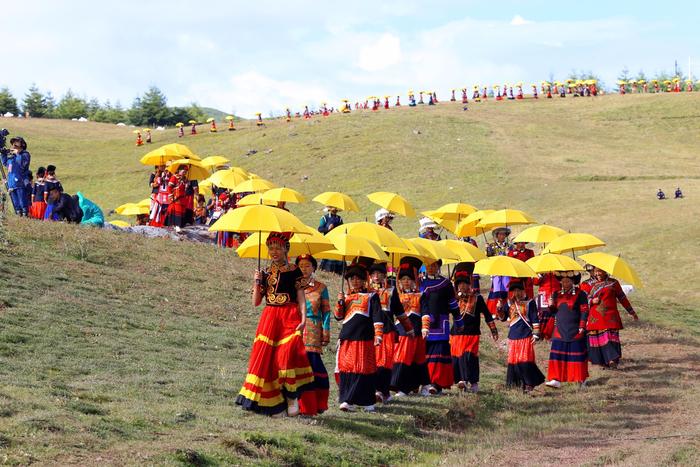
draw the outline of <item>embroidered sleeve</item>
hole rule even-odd
[[[325,345],[330,342],[330,308],[329,293],[327,288],[324,284],[320,297],[321,302],[320,305],[322,320],[322,330],[323,328],[322,344]]]
[[[614,289],[617,299],[629,314],[634,314],[634,310],[631,304],[625,294],[619,282],[615,281],[614,285]]]

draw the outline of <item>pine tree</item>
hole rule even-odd
[[[164,94],[155,86],[151,86],[141,99],[141,108],[143,119],[143,123],[150,125],[159,125],[166,124],[169,116],[170,112],[167,106],[167,100]]]
[[[8,112],[17,115],[19,111],[16,98],[12,95],[8,87],[3,87],[0,91],[0,114],[4,114]]]
[[[70,88],[59,102],[56,108],[56,114],[57,118],[70,119],[74,118],[87,117],[88,113],[88,106],[84,99],[76,96]]]
[[[24,98],[23,103],[23,111],[29,114],[30,117],[43,117],[47,115],[49,109],[47,105],[46,98],[38,89],[35,84],[32,84]]]

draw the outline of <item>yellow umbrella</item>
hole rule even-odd
[[[134,216],[146,214],[149,214],[150,210],[150,206],[141,206],[135,203],[127,203],[119,207],[119,211],[115,210],[119,215],[128,216]]]
[[[326,206],[334,207],[340,210],[360,212],[356,203],[346,194],[338,192],[325,192],[314,197],[312,201],[318,202]]]
[[[195,124],[198,122],[195,120],[189,120],[188,123],[191,124]]]
[[[315,255],[321,252],[333,249],[335,248],[331,241],[326,238],[318,232],[314,232],[309,235],[293,235],[290,241],[290,245],[289,256],[298,256],[304,254]],[[257,258],[258,252],[258,245],[261,244],[261,255],[267,257],[268,253],[266,242],[269,233],[256,233],[250,235],[236,250],[237,254],[243,258]]]
[[[435,211],[424,211],[420,213],[434,221],[443,228],[452,233],[456,235],[455,231],[459,221],[446,218],[441,218],[436,215],[434,215]]]
[[[538,243],[548,243],[557,238],[568,233],[564,230],[550,225],[540,225],[531,227],[524,230],[513,239],[513,243],[523,242]]]
[[[179,128],[179,127],[183,127],[184,125],[184,123],[180,122],[178,122],[174,125]]]
[[[133,134],[137,134],[141,133],[141,130],[135,129],[137,130],[133,130],[132,132]]]
[[[328,238],[332,242],[334,249],[325,251],[318,254],[318,258],[324,258],[348,260],[361,256],[371,258],[380,261],[387,261],[388,257],[381,247],[372,241],[359,236],[347,234],[344,232],[339,232],[341,233]],[[337,231],[342,229],[333,229]]]
[[[235,167],[234,168],[219,170],[217,171],[208,178],[215,185],[222,188],[232,189],[241,183],[249,179],[249,174],[242,169]]]
[[[429,256],[434,258],[443,260],[443,262],[451,260],[456,260],[452,262],[455,262],[459,260],[459,256],[444,244],[437,241],[417,237],[408,239],[406,240],[409,242],[420,251],[427,251]]]
[[[276,206],[277,204],[276,202],[262,199],[262,193],[252,193],[245,196],[235,204],[240,207],[243,206],[251,206],[255,205],[264,204],[270,206]]]
[[[353,223],[343,224],[341,228],[335,228],[326,235],[331,241],[335,236],[349,234],[367,239],[372,241],[381,247],[385,251],[392,253],[409,253],[410,251],[402,239],[392,231],[382,226],[368,222],[355,222]]]
[[[209,171],[199,161],[188,159],[180,159],[172,161],[169,165],[168,168],[172,173],[176,173],[180,168],[185,165],[189,167],[188,174],[188,178],[191,180],[203,180],[209,177]]]
[[[609,274],[626,282],[637,287],[642,287],[642,281],[634,270],[628,263],[618,256],[613,255],[601,252],[595,252],[582,255],[580,257],[583,261],[605,271]]]
[[[394,213],[408,217],[415,217],[415,212],[406,199],[395,193],[389,192],[376,192],[368,195],[367,196],[370,201]]]
[[[151,204],[151,200],[150,198],[147,198],[143,199],[137,203],[136,204],[140,206],[146,206],[150,208]]]
[[[235,193],[254,192],[263,192],[277,187],[275,184],[271,182],[261,178],[251,178],[235,186],[231,191]]]
[[[210,169],[222,165],[224,165],[230,162],[230,160],[220,155],[210,156],[202,159],[201,164]]]
[[[224,118],[228,121],[234,120],[234,116],[230,115],[229,115]]]
[[[208,178],[198,183],[199,193],[205,196],[211,196],[213,195],[212,186],[213,185],[210,179]]]
[[[468,203],[459,203],[448,203],[430,212],[434,213],[434,216],[427,216],[433,219],[437,218],[444,219],[461,220],[478,209]],[[423,215],[428,215],[424,211]]]
[[[536,273],[524,262],[516,258],[505,256],[494,256],[477,262],[472,273],[482,275],[517,277],[535,277]]]
[[[169,161],[185,158],[196,160],[200,160],[200,158],[191,152],[187,146],[179,144],[169,144],[160,147],[148,153],[141,158],[140,162],[145,165],[162,165]]]
[[[273,188],[263,193],[262,196],[263,201],[279,202],[300,203],[306,202],[303,195],[297,191],[290,188],[282,187],[280,188]]]
[[[121,220],[113,220],[108,223],[117,227],[124,228],[131,227],[131,226],[128,222]]]
[[[209,231],[250,232],[291,232],[304,235],[310,235],[309,228],[305,225],[296,217],[287,211],[277,208],[264,205],[242,207],[230,210],[218,219],[209,229]],[[259,241],[258,246],[258,269],[260,269],[260,256],[261,244]]]
[[[211,118],[209,118],[205,121],[208,123],[212,123],[210,122],[215,121],[215,119],[210,117]]]
[[[474,237],[480,235],[485,235],[485,232],[492,230],[492,227],[482,227],[478,226],[480,221],[475,220],[468,222],[468,218],[462,221],[455,227],[454,232],[456,236],[464,238],[465,237]]]
[[[476,262],[485,259],[486,257],[485,253],[471,244],[463,241],[448,239],[446,240],[442,240],[438,243],[442,243],[458,256],[457,260],[448,259],[442,262],[446,264],[461,262]]]
[[[535,273],[544,273],[558,271],[582,271],[583,269],[579,263],[567,256],[559,254],[544,254],[533,257],[527,260],[526,263]]]
[[[402,238],[403,241],[408,251],[407,253],[391,253],[392,261],[392,265],[396,267],[400,266],[401,260],[406,257],[412,257],[417,259],[426,264],[429,264],[439,259],[431,255],[432,254],[420,245],[415,245],[407,239]]]
[[[523,211],[512,209],[501,209],[503,210],[498,210],[483,217],[477,225],[479,227],[491,227],[515,225],[530,224],[535,223],[535,220]]]
[[[165,145],[160,148],[167,151],[171,151],[177,154],[183,158],[198,160],[199,162],[200,158],[195,154],[185,145],[178,143],[171,143]]]
[[[543,251],[543,253],[559,253],[569,251],[575,251],[584,250],[607,245],[602,240],[590,234],[582,233],[567,233],[551,241]]]

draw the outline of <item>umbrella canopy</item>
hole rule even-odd
[[[128,222],[121,220],[113,220],[108,223],[117,227],[124,228],[131,227],[131,226]]]
[[[359,236],[347,234],[345,232],[341,232],[333,237],[327,237],[332,243],[335,249],[322,252],[317,255],[321,258],[346,260],[361,256],[371,258],[380,261],[387,261],[388,257],[384,252],[379,245],[369,240]]]
[[[185,158],[196,160],[200,160],[200,158],[196,155],[186,146],[181,144],[174,143],[162,146],[148,153],[141,158],[140,162],[145,165],[162,165],[169,161]]]
[[[556,238],[551,241],[543,251],[543,253],[559,253],[569,251],[575,251],[584,250],[607,245],[602,240],[590,234],[582,233],[569,233]]]
[[[343,224],[341,228],[337,228],[330,231],[326,236],[331,240],[336,236],[347,233],[352,235],[365,238],[377,244],[385,251],[392,253],[409,253],[410,251],[402,239],[392,231],[382,226],[367,222],[355,222],[353,223]]]
[[[276,185],[270,181],[260,178],[251,178],[235,186],[231,191],[235,193],[256,192],[263,192],[271,189],[276,187]]]
[[[188,159],[179,159],[177,160],[171,161],[167,169],[173,173],[176,173],[181,167],[185,165],[189,167],[188,174],[188,178],[192,180],[203,180],[209,177],[209,173],[208,169],[203,166],[199,161]]]
[[[536,256],[527,260],[526,264],[537,273],[543,273],[559,271],[582,271],[583,269],[580,264],[568,256],[557,254],[545,254]]]
[[[183,127],[184,125],[184,123],[180,122],[178,122],[174,125],[179,128],[179,127]]]
[[[523,211],[512,209],[502,209],[491,213],[483,217],[477,225],[479,227],[493,227],[514,225],[531,224],[536,222],[535,220]]]
[[[252,193],[245,196],[236,203],[237,207],[246,206],[250,206],[264,204],[270,206],[277,206],[277,202],[264,200],[263,201],[261,193]]]
[[[448,218],[442,218],[433,214],[437,211],[424,211],[420,213],[431,219],[443,228],[450,232],[454,234],[459,221]]]
[[[490,227],[480,227],[478,220],[467,222],[468,218],[456,225],[453,232],[454,232],[456,236],[464,238],[465,237],[473,237],[484,234],[493,229]]]
[[[461,202],[459,203],[448,203],[432,211],[427,211],[422,213],[423,214],[435,220],[436,218],[441,219],[460,220],[477,211],[477,210],[474,206]],[[429,212],[433,215],[425,214]]]
[[[230,162],[230,160],[220,155],[210,156],[205,158],[201,160],[202,165],[210,169],[219,166],[224,165]]]
[[[523,242],[530,243],[548,243],[561,236],[566,234],[566,231],[557,227],[546,225],[539,225],[537,226],[530,227],[524,230],[513,239],[513,243]]]
[[[449,264],[459,262],[476,262],[485,259],[486,257],[485,253],[471,244],[463,241],[448,239],[438,242],[443,244],[459,257],[456,260],[448,259],[442,262]]]
[[[423,252],[423,256],[435,258],[435,260],[440,259],[444,262],[452,260],[452,262],[456,262],[459,260],[459,256],[455,253],[443,243],[436,241],[417,237],[408,239],[407,239],[417,250]]]
[[[212,187],[212,183],[210,179],[208,177],[207,179],[200,181],[198,184],[199,193],[207,197],[209,197],[213,195]]]
[[[232,189],[241,183],[249,179],[249,176],[247,172],[237,167],[232,167],[234,168],[219,170],[217,171],[208,178],[215,185],[222,188]]]
[[[188,123],[191,124],[195,124],[198,122],[195,120],[189,120]]]
[[[516,258],[505,256],[494,256],[477,262],[474,269],[473,274],[497,276],[520,277],[535,277],[536,273],[524,262]]]
[[[375,192],[368,195],[367,196],[370,201],[394,213],[408,217],[415,217],[415,212],[410,204],[406,199],[395,193],[389,192]]]
[[[335,248],[331,241],[326,238],[318,232],[314,232],[309,235],[293,235],[290,241],[290,245],[289,256],[298,256],[304,254],[315,255],[323,251],[331,250]],[[236,250],[237,254],[241,257],[246,258],[257,258],[259,243],[261,247],[260,254],[266,257],[268,253],[266,242],[268,236],[268,232],[260,233],[257,232],[250,235]]]
[[[628,283],[637,287],[642,287],[642,281],[632,267],[628,263],[618,256],[613,255],[601,252],[595,252],[582,255],[579,257],[585,262],[605,271],[609,274]]]
[[[119,206],[115,211],[117,214],[125,216],[135,216],[140,215],[149,214],[150,210],[150,206],[143,206],[136,203],[126,203],[126,204]]]
[[[291,232],[306,235],[310,234],[308,227],[303,224],[296,216],[282,209],[264,205],[242,207],[230,210],[212,225],[208,230],[213,231],[248,232]]]
[[[209,118],[207,118],[206,121],[208,123],[212,123],[210,122],[215,121],[215,119],[211,117]]]
[[[314,197],[312,201],[314,201],[324,205],[334,207],[340,210],[360,212],[356,203],[346,194],[338,192],[325,192]]]
[[[297,191],[290,188],[282,187],[280,188],[273,188],[263,193],[262,196],[263,201],[279,202],[300,203],[306,202],[303,195]]]
[[[146,206],[150,208],[152,200],[150,198],[146,198],[144,199],[143,199],[137,203],[136,204],[140,206]]]
[[[234,116],[230,115],[229,115],[224,118],[228,121],[234,120]]]

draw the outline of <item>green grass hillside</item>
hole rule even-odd
[[[106,232],[9,218],[4,222],[0,255],[0,454],[7,463],[82,464],[328,464],[483,463],[694,464],[700,455],[697,397],[700,393],[700,289],[691,285],[700,272],[697,236],[699,169],[700,94],[681,94],[471,104],[468,112],[453,104],[341,115],[307,121],[272,121],[260,130],[243,121],[236,131],[178,139],[174,131],[154,132],[154,145],[181,141],[203,156],[222,154],[252,172],[303,192],[308,198],[330,189],[350,193],[364,212],[347,214],[346,222],[372,217],[375,208],[363,195],[377,190],[398,191],[422,211],[459,199],[484,208],[523,208],[541,222],[598,235],[636,267],[646,286],[630,296],[642,319],[623,330],[624,370],[614,374],[594,369],[588,390],[537,391],[535,398],[504,390],[504,350],[488,342],[482,344],[482,393],[477,397],[452,396],[396,402],[374,415],[329,413],[313,420],[274,420],[243,413],[232,402],[242,382],[259,310],[251,309],[249,290],[254,263],[212,246],[145,239],[118,232]],[[8,119],[0,123],[28,139],[33,168],[53,162],[68,193],[80,190],[106,210],[147,196],[148,169],[137,162],[150,148],[136,148],[129,128],[94,123]],[[317,223],[320,206],[310,203],[290,208],[309,225]],[[656,188],[671,192],[679,185],[686,191],[686,200],[656,201]],[[395,228],[401,235],[415,236],[417,219],[396,218]],[[538,360],[543,368],[549,348],[538,345]],[[334,296],[339,283],[326,276]],[[332,369],[331,351],[323,357]]]

